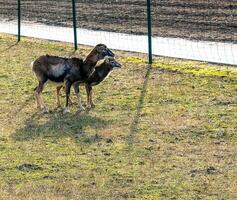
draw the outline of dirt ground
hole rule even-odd
[[[237,0],[189,0],[152,0],[153,32],[153,36],[172,37],[178,37],[199,40],[203,40],[237,42]],[[81,0],[76,2],[77,12],[77,21],[78,27],[96,30],[114,31],[124,33],[146,34],[147,30],[146,24],[146,1],[140,0],[117,0],[113,1],[103,0]],[[60,26],[72,26],[72,14],[71,1],[53,0],[49,1],[43,0],[22,0],[22,20]],[[0,20],[16,20],[17,14],[17,5],[15,0],[0,0]]]

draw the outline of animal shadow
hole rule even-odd
[[[60,112],[54,112],[43,116],[41,115],[43,114],[35,113],[25,121],[24,127],[16,130],[12,135],[13,140],[18,141],[24,141],[33,140],[37,138],[52,138],[56,139],[64,137],[71,137],[78,140],[88,143],[95,142],[102,139],[97,133],[99,129],[105,128],[108,124],[111,124],[111,120],[105,120],[98,117],[90,116],[89,113],[68,113],[64,115]],[[83,131],[84,127],[89,127],[95,130],[96,135],[91,136]]]

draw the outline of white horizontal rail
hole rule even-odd
[[[153,54],[156,55],[163,56],[196,60],[218,63],[224,64],[237,65],[237,44],[231,43],[216,42],[196,41],[186,40],[188,39],[173,38],[153,37]],[[148,40],[147,36],[143,35],[138,35],[101,31],[96,31],[79,28],[77,30],[78,37],[78,41],[80,44],[89,45],[93,46],[99,43],[104,43],[109,47],[113,49],[121,50],[144,53],[148,53]],[[24,22],[21,27],[22,35],[25,36],[45,39],[52,40],[68,42],[73,43],[73,28],[52,26],[41,24],[37,24],[28,22]],[[0,32],[12,34],[17,34],[17,22],[0,22]]]

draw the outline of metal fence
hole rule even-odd
[[[77,43],[81,44],[92,45],[99,43],[104,43],[115,49],[145,53],[149,54],[148,59],[150,64],[152,61],[152,55],[166,56],[228,64],[237,65],[237,1],[235,0],[126,0],[115,0],[113,1],[103,0],[9,0],[0,0],[0,32],[12,33],[18,35],[18,41],[21,35],[63,41],[74,43],[74,49],[78,48]]]

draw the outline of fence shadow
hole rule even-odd
[[[26,141],[33,140],[40,137],[44,138],[48,137],[58,139],[58,138],[67,137],[80,138],[85,142],[89,143],[97,141],[102,138],[97,135],[88,135],[85,133],[83,133],[83,128],[88,126],[95,129],[103,128],[104,127],[111,123],[111,121],[107,121],[103,119],[96,117],[90,116],[89,113],[70,113],[63,115],[61,111],[56,111],[56,110],[51,113],[44,116],[37,112],[31,115],[25,122],[23,127],[15,131],[12,135],[12,139],[16,141]]]
[[[70,57],[74,56],[77,51],[78,50],[74,50],[68,54],[68,57]]]
[[[138,103],[137,105],[135,114],[130,128],[130,133],[128,137],[128,144],[130,147],[132,146],[134,142],[134,138],[136,133],[137,132],[140,119],[140,117],[143,107],[144,103],[144,99],[146,95],[148,82],[150,77],[152,66],[150,65],[148,65],[146,73],[141,92]]]
[[[13,44],[0,51],[0,53],[3,53],[18,45],[19,42],[17,42]]]
[[[17,110],[13,112],[12,116],[17,117],[18,117],[19,113],[20,115],[23,109],[24,110],[28,105],[29,107],[29,103],[35,101],[33,94],[32,96],[28,96],[30,97],[26,99],[23,104],[18,107],[20,108],[15,109]]]

